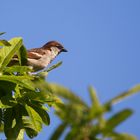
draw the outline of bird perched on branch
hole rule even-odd
[[[50,41],[44,45],[40,48],[35,48],[28,50],[27,51],[27,64],[28,66],[32,66],[34,71],[37,71],[43,69],[49,65],[55,58],[58,55],[62,52],[67,52],[67,51],[61,44],[56,41]],[[17,57],[16,55],[11,59],[13,60],[9,63],[11,63],[10,66],[15,61],[17,61]]]

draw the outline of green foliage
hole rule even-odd
[[[12,39],[8,42],[12,45],[9,47],[10,46],[6,46],[2,48],[1,47],[0,55],[0,59],[1,57],[0,62],[0,71],[4,71],[3,70],[8,64],[9,63],[16,52],[19,51],[19,50],[22,45],[22,38],[14,38]]]
[[[11,45],[8,41],[4,40],[0,40],[0,46],[11,46]]]
[[[27,56],[26,49],[23,44],[22,38],[17,37],[19,38],[14,38],[9,41],[4,40],[0,40],[0,47],[1,45],[0,52],[0,125],[1,123],[0,128],[2,132],[3,130],[7,139],[23,139],[24,133],[25,132],[31,138],[36,137],[41,130],[43,124],[48,125],[50,124],[50,118],[48,114],[48,110],[50,110],[46,106],[51,106],[55,104],[55,102],[58,102],[58,98],[55,96],[45,87],[45,89],[43,85],[48,85],[45,81],[44,75],[41,73],[47,73],[53,69],[59,66],[62,62],[59,63],[46,70],[35,75],[31,74],[32,70],[30,67],[26,66],[27,60]],[[17,55],[18,59],[16,65],[10,66],[9,68],[9,65],[14,55]],[[0,33],[1,36],[4,33]]]
[[[139,92],[140,90],[140,85],[138,85],[110,100],[103,104],[98,99],[96,91],[91,87],[89,87],[89,95],[91,100],[91,104],[90,106],[68,89],[56,84],[50,84],[45,81],[45,76],[47,76],[50,71],[60,66],[63,62],[60,62],[45,70],[38,73],[34,74],[32,69],[26,65],[27,61],[27,55],[26,48],[24,47],[22,38],[18,37],[10,40],[11,41],[4,40],[0,40],[0,105],[0,131],[5,133],[6,138],[9,139],[19,140],[24,138],[24,133],[26,133],[29,138],[35,138],[42,129],[43,124],[48,126],[50,123],[50,118],[48,112],[50,106],[54,107],[56,111],[57,116],[62,120],[62,122],[53,133],[50,140],[56,140],[60,138],[67,128],[69,128],[65,136],[65,140],[104,140],[108,139],[117,140],[136,140],[136,138],[132,135],[124,133],[120,133],[116,131],[116,127],[130,117],[133,113],[132,109],[127,108],[120,111],[107,118],[104,117],[105,114],[110,112],[113,105],[123,100],[127,97]],[[11,65],[11,59],[16,55],[18,58],[14,64],[15,65]],[[4,32],[0,34],[1,36]]]
[[[0,40],[0,46],[11,46],[11,45],[8,41],[3,39],[4,40]],[[4,32],[0,32],[0,36],[6,33]]]
[[[6,33],[4,32],[0,32],[0,36]]]
[[[65,99],[65,104],[57,104],[56,109],[56,113],[58,116],[62,121],[62,122],[56,129],[53,133],[50,139],[52,140],[59,139],[68,127],[69,128],[69,132],[65,133],[65,140],[95,140],[105,140],[109,139],[114,140],[121,140],[119,139],[126,140],[136,140],[136,138],[132,135],[124,133],[120,133],[116,131],[116,127],[126,120],[127,119],[133,114],[132,110],[128,108],[120,111],[115,114],[114,114],[108,118],[105,118],[104,114],[111,112],[112,106],[121,100],[122,100],[127,97],[139,92],[140,90],[139,85],[138,85],[123,93],[103,104],[101,104],[97,96],[97,94],[95,90],[91,87],[89,87],[89,93],[91,100],[91,105],[89,106],[72,92],[69,90],[63,87],[58,85],[54,84],[50,85],[52,92],[56,93],[56,94],[64,99]]]

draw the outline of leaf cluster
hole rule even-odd
[[[48,125],[50,124],[50,118],[48,112],[48,108],[58,100],[48,89],[43,87],[43,85],[48,85],[45,81],[44,77],[48,72],[54,68],[55,68],[61,64],[61,63],[57,64],[45,71],[37,74],[35,75],[32,74],[32,70],[30,67],[26,66],[27,60],[26,48],[24,47],[22,38],[18,37],[12,39],[8,41],[4,40],[0,40],[0,47],[1,45],[0,52],[0,128],[2,132],[3,130],[5,134],[7,139],[23,139],[24,131],[31,138],[32,138],[38,135],[42,128],[43,124]],[[15,54],[16,55],[18,56],[18,61],[16,60],[18,62],[13,65],[9,65]],[[0,33],[1,36],[4,33]]]
[[[123,109],[107,118],[105,116],[106,114],[111,112],[113,105],[123,100],[127,97],[139,92],[140,90],[140,85],[138,85],[110,100],[102,104],[98,99],[96,91],[91,87],[89,87],[89,94],[91,101],[91,105],[89,105],[80,98],[74,93],[68,89],[56,84],[50,84],[45,81],[45,76],[52,70],[56,68],[62,64],[62,61],[45,70],[38,73],[32,73],[32,69],[26,65],[27,61],[27,55],[25,45],[24,47],[22,38],[18,37],[12,39],[8,41],[3,39],[0,40],[0,131],[4,131],[5,135],[7,139],[23,139],[25,131],[29,138],[33,138],[38,135],[41,130],[43,125],[50,125],[50,118],[48,113],[50,105],[54,107],[56,115],[63,121],[56,129],[51,136],[50,140],[55,140],[60,139],[63,134],[65,134],[65,140],[109,140],[107,139],[116,140],[136,140],[135,136],[125,133],[121,133],[116,130],[116,127],[130,117],[134,112],[129,108]],[[15,55],[19,58],[11,65],[11,61]],[[1,36],[5,33],[0,33]],[[64,103],[61,103],[63,99]],[[64,131],[69,130],[66,132]]]
[[[118,125],[119,125],[127,119],[133,114],[133,112],[130,108],[126,108],[121,110],[107,118],[105,116],[106,114],[111,112],[112,110],[113,105],[123,100],[127,97],[139,92],[140,90],[140,85],[138,85],[125,92],[124,92],[103,104],[102,105],[98,98],[96,91],[91,87],[89,87],[89,95],[91,100],[91,104],[90,106],[88,105],[71,91],[61,86],[55,84],[51,84],[53,85],[50,85],[54,93],[58,96],[64,99],[65,103],[66,104],[59,104],[59,102],[56,106],[56,113],[58,117],[62,120],[62,122],[56,129],[52,135],[50,139],[51,140],[55,140],[60,138],[65,135],[65,140],[109,140],[107,139],[116,140],[136,140],[136,138],[132,135],[125,133],[118,132],[116,129]]]

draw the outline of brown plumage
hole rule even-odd
[[[40,70],[48,66],[48,64],[52,62],[55,57],[62,52],[67,52],[67,51],[61,44],[56,41],[51,41],[47,43],[40,48],[35,48],[28,50],[27,51],[27,64],[28,66],[32,66],[35,72],[36,71]],[[13,66],[13,61],[15,64],[15,60],[17,62],[18,60],[17,55],[15,55],[9,65],[11,65],[12,64]]]

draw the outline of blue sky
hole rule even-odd
[[[104,102],[113,97],[139,83],[140,83],[140,79],[139,75],[140,71],[140,66],[139,62],[140,58],[139,51],[140,53],[140,38],[139,40],[140,32],[140,0],[71,0],[68,1],[64,0],[26,0],[22,1],[16,0],[2,0],[0,3],[1,7],[0,18],[1,16],[0,27],[0,32],[4,31],[8,33],[2,37],[9,39],[18,36],[23,37],[25,46],[29,49],[35,47],[39,47],[48,41],[52,40],[56,40],[62,43],[70,52],[61,55],[53,62],[55,63],[61,60],[63,61],[63,65],[49,74],[47,81],[61,84],[76,92],[79,96],[89,103],[90,101],[87,92],[87,85],[93,85],[97,91],[101,101]],[[130,107],[135,111],[134,115],[120,126],[118,127],[118,131],[131,133],[140,138],[139,129],[140,131],[139,120],[140,114],[139,103],[140,95],[138,94],[113,107],[113,113],[121,109]],[[47,139],[59,123],[59,119],[54,116],[54,114],[50,113],[52,121],[51,122],[51,126],[43,128],[43,130],[35,140],[39,139],[42,140]],[[1,139],[4,135],[0,135]]]

